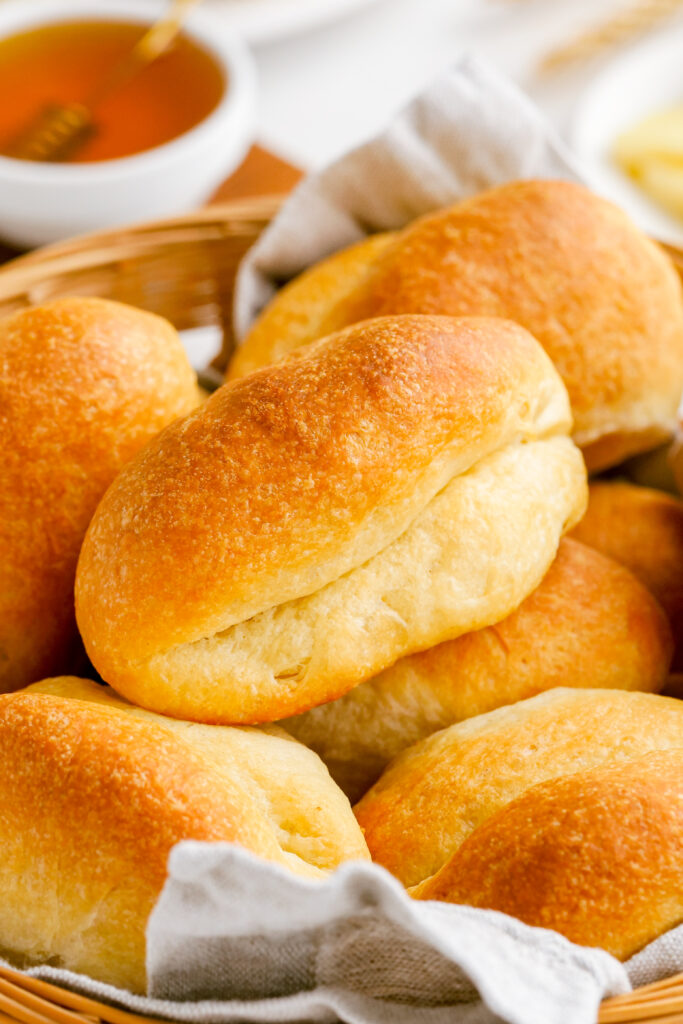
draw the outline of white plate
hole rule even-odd
[[[317,27],[351,13],[372,3],[377,0],[207,0],[207,4],[224,13],[230,27],[250,43],[266,43]]]
[[[683,101],[683,25],[679,24],[630,49],[609,64],[592,82],[580,99],[575,118],[572,141],[577,155],[582,161],[591,186],[600,193],[612,199],[630,214],[643,230],[657,238],[678,245],[683,245],[683,223],[649,200],[613,162],[609,154],[611,144],[621,132],[649,114]]]

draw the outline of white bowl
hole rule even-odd
[[[218,15],[196,10],[187,20],[187,32],[212,54],[225,74],[228,84],[222,99],[210,115],[191,130],[165,144],[133,156],[90,164],[43,164],[0,157],[0,237],[20,247],[31,247],[57,241],[75,234],[183,213],[202,203],[243,158],[252,139],[255,103],[255,79],[252,58],[242,43],[226,27]],[[150,22],[169,6],[162,0],[64,0],[55,6],[54,0],[8,0],[0,5],[0,38],[40,24],[78,19]]]
[[[683,224],[648,198],[612,160],[610,150],[617,136],[640,120],[665,108],[683,102],[683,25],[678,24],[629,49],[609,63],[588,86],[577,105],[572,134],[572,141],[590,185],[625,209],[642,229],[658,239],[677,245],[683,245]]]

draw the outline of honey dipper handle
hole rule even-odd
[[[170,8],[167,13],[155,22],[137,43],[128,56],[115,67],[111,75],[107,77],[89,98],[87,104],[90,109],[144,67],[162,55],[171,44],[181,30],[187,15],[192,7],[197,6],[200,0],[171,0]]]
[[[132,56],[142,63],[147,63],[152,61],[162,54],[173,41],[181,29],[189,10],[198,4],[201,0],[173,0],[167,14],[155,23],[135,46]]]

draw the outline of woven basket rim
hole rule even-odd
[[[146,1016],[83,995],[54,983],[39,979],[13,968],[0,965],[0,1018],[18,1024],[111,1024],[174,1024],[173,1018]],[[598,1012],[597,1024],[681,1024],[683,1020],[683,972],[672,977],[638,988],[629,993],[604,1000]]]

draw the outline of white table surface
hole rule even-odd
[[[572,110],[579,95],[601,64],[600,60],[550,76],[540,77],[533,70],[540,56],[581,29],[635,0],[377,0],[364,9],[329,26],[254,48],[260,80],[260,105],[257,130],[261,142],[305,169],[319,166],[378,131],[392,114],[464,50],[476,50],[523,86],[564,133],[569,133]]]

